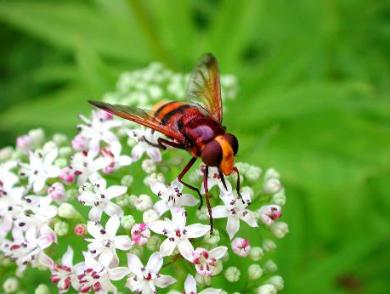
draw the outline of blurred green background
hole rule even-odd
[[[202,53],[210,51],[218,56],[222,73],[233,73],[239,78],[240,90],[238,99],[229,102],[225,122],[229,129],[238,135],[241,146],[239,159],[266,167],[273,166],[281,172],[288,194],[284,220],[290,224],[290,233],[279,245],[276,259],[285,282],[285,293],[390,293],[390,28],[390,2],[370,0],[314,0],[204,1],[157,0],[149,1],[118,0],[48,1],[0,1],[0,147],[13,143],[17,135],[36,127],[44,127],[50,134],[58,131],[74,135],[78,112],[88,112],[87,99],[100,98],[102,94],[115,88],[115,82],[120,72],[145,66],[153,61],[161,61],[174,70],[188,72]]]

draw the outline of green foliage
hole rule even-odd
[[[16,136],[31,128],[41,126],[51,132],[61,131],[73,135],[78,113],[88,111],[87,99],[98,98],[105,92],[114,88],[116,78],[121,71],[147,65],[151,61],[159,60],[176,70],[189,71],[200,54],[209,50],[219,58],[222,71],[236,74],[240,82],[240,99],[228,102],[225,125],[240,138],[240,158],[265,166],[275,166],[284,176],[289,201],[284,218],[290,225],[290,234],[280,245],[276,258],[286,285],[284,293],[388,293],[390,265],[390,204],[389,200],[390,152],[390,24],[389,20],[390,6],[386,1],[355,0],[291,1],[205,1],[143,1],[133,0],[47,1],[0,1],[0,33],[2,37],[0,83],[4,91],[0,91],[0,145],[12,142]],[[34,286],[43,277],[35,276]]]

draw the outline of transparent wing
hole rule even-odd
[[[157,119],[148,113],[144,110],[137,107],[128,106],[120,105],[114,105],[107,103],[96,101],[90,101],[88,102],[98,108],[123,118],[134,122],[157,131],[167,136],[180,142],[184,142],[184,136],[180,133],[174,130],[169,127],[164,125]]]
[[[196,66],[190,77],[187,92],[187,97],[190,101],[192,103],[199,105],[207,111],[209,115],[219,122],[222,122],[223,114],[221,95],[220,78],[217,60],[212,54],[209,53],[204,55]]]

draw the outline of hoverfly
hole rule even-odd
[[[234,165],[234,158],[237,153],[239,145],[236,137],[232,134],[226,132],[226,128],[222,126],[223,112],[222,106],[220,78],[217,60],[212,54],[205,54],[201,59],[190,76],[187,94],[188,102],[173,101],[160,103],[153,107],[152,111],[147,111],[132,106],[114,105],[96,101],[88,101],[93,105],[110,113],[152,129],[165,135],[168,139],[158,137],[157,144],[147,141],[148,143],[165,150],[168,146],[188,151],[193,156],[178,176],[179,182],[196,192],[200,199],[200,208],[203,204],[203,199],[199,189],[183,181],[183,178],[199,157],[205,165],[203,182],[212,233],[213,225],[208,187],[208,167],[217,167],[222,183],[226,189],[224,175],[229,176],[233,171],[237,173],[237,182],[236,189],[240,198],[240,178],[238,169]]]

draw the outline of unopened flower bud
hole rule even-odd
[[[33,145],[36,146],[42,145],[42,144],[44,140],[45,134],[43,130],[44,129],[39,128],[37,129],[30,130],[28,134],[31,138]]]
[[[284,206],[286,202],[286,198],[283,188],[282,190],[272,196],[272,200],[271,200],[273,204],[281,206]]]
[[[80,217],[80,215],[77,211],[71,204],[67,203],[63,203],[59,206],[58,211],[58,215],[63,218],[70,219],[76,219]]]
[[[71,155],[73,151],[71,147],[67,146],[65,146],[60,148],[59,149],[59,156],[62,157],[67,157]]]
[[[3,288],[6,294],[7,293],[12,293],[18,290],[19,286],[19,283],[17,278],[12,277],[7,279],[6,279],[4,283],[3,284]]]
[[[78,236],[83,236],[87,234],[87,229],[86,225],[82,224],[77,224],[74,228],[74,233]]]
[[[143,214],[143,222],[147,224],[148,224],[155,221],[159,219],[159,216],[157,212],[153,209],[147,209]]]
[[[67,137],[63,134],[57,133],[53,135],[53,140],[57,146],[61,146],[62,145],[67,141]]]
[[[265,193],[269,194],[273,194],[279,192],[282,188],[282,186],[279,179],[275,178],[271,178],[267,180],[266,180],[263,188]]]
[[[79,194],[77,190],[75,189],[70,189],[66,191],[66,195],[65,198],[69,200],[76,199]]]
[[[220,234],[218,230],[214,229],[212,235],[210,231],[205,235],[204,240],[207,244],[214,245],[216,245],[220,240]]]
[[[0,162],[9,160],[11,158],[14,151],[12,147],[5,147],[1,149],[0,150]]]
[[[68,167],[64,167],[61,172],[60,177],[65,183],[69,184],[74,182],[76,176],[75,175],[74,171]]]
[[[88,150],[89,146],[88,145],[88,139],[82,135],[80,134],[78,134],[72,141],[72,146],[75,151],[84,151]]]
[[[240,274],[241,274],[239,269],[238,268],[234,266],[231,266],[225,270],[224,275],[226,279],[230,282],[237,282],[240,278]]]
[[[153,203],[150,196],[146,195],[147,194],[143,194],[136,198],[133,204],[137,210],[144,211],[149,209],[152,208],[153,204]]]
[[[271,228],[272,233],[278,238],[280,239],[284,237],[288,232],[288,227],[287,223],[283,222],[276,222],[272,224],[270,228]]]
[[[269,252],[274,250],[278,247],[277,246],[273,240],[267,239],[263,241],[263,245],[262,246],[264,250],[264,251]]]
[[[257,261],[258,261],[264,256],[264,252],[262,248],[260,247],[252,247],[249,252],[249,256],[252,260]]]
[[[142,161],[142,165],[141,165],[143,170],[147,173],[149,174],[155,172],[156,168],[156,166],[155,162],[151,159],[146,159]]]
[[[269,168],[271,169],[267,169],[267,171],[265,173],[264,179],[267,180],[271,178],[280,179],[280,175],[278,171],[277,171],[273,168]]]
[[[146,248],[151,251],[158,251],[160,247],[161,243],[161,239],[158,236],[154,235],[148,239],[148,240],[146,244]]]
[[[267,272],[273,272],[277,271],[277,265],[274,261],[270,260],[266,261],[268,262],[265,262],[264,266],[264,270]]]
[[[135,220],[133,216],[131,215],[126,215],[121,218],[121,225],[124,229],[129,230],[132,228],[135,223]]]
[[[209,218],[208,212],[206,207],[202,207],[201,209],[197,209],[196,212],[197,219],[201,220],[202,221],[208,220]]]
[[[44,284],[40,284],[35,290],[35,294],[50,294],[50,290],[48,286]]]
[[[130,187],[132,184],[134,180],[133,176],[129,175],[126,175],[122,177],[121,181],[121,185],[128,187]]]
[[[267,280],[267,281],[268,284],[272,284],[278,290],[282,290],[284,287],[284,281],[282,277],[278,275],[276,275],[271,277]]]
[[[69,228],[69,227],[68,223],[61,221],[57,222],[56,222],[54,226],[54,230],[58,236],[63,236],[67,234],[68,234]]]
[[[281,211],[281,207],[276,205],[265,205],[260,208],[257,215],[260,220],[265,224],[269,226],[270,225],[274,223],[274,221],[280,218],[282,214]]]
[[[257,289],[256,293],[259,294],[275,294],[277,293],[277,289],[271,284],[265,284],[261,286],[257,288]]]
[[[249,240],[238,237],[232,241],[232,249],[235,254],[245,257],[248,256],[250,248]]]
[[[68,165],[68,161],[64,158],[60,158],[56,159],[54,163],[55,165],[56,166],[60,168],[64,168]]]
[[[250,166],[245,173],[246,178],[250,181],[253,182],[254,182],[260,178],[261,173],[261,169],[258,167],[254,166]]]
[[[65,194],[65,189],[63,184],[59,182],[57,182],[53,184],[48,188],[48,195],[50,196],[52,200],[57,201],[62,201],[66,199]]]
[[[21,135],[23,136],[19,136],[16,141],[16,145],[19,150],[25,153],[29,153],[27,152],[33,149],[33,145],[31,137],[28,135]]]
[[[201,274],[197,273],[196,272],[195,279],[197,283],[197,284],[202,285],[210,285],[211,281],[211,277],[209,276],[203,275],[199,275]]]
[[[251,265],[250,265],[248,269],[248,273],[249,279],[254,280],[258,279],[263,275],[263,271],[259,264],[253,264]]]

